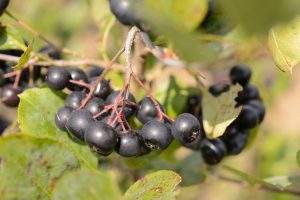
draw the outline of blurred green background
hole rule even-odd
[[[294,175],[300,175],[299,167],[296,162],[296,154],[300,147],[300,120],[299,116],[300,106],[300,68],[295,68],[293,75],[286,74],[277,69],[266,46],[265,36],[258,39],[241,38],[240,33],[236,34],[230,30],[220,35],[221,41],[212,41],[218,46],[229,38],[233,38],[237,43],[222,46],[224,56],[209,65],[201,65],[200,72],[207,76],[206,83],[213,83],[217,78],[218,71],[226,71],[234,62],[241,61],[247,63],[253,69],[253,77],[252,81],[260,89],[267,108],[266,119],[260,128],[253,144],[244,151],[239,156],[226,158],[218,167],[217,171],[222,174],[230,174],[221,167],[225,165],[231,166],[257,177],[264,178],[275,176]],[[59,45],[78,51],[92,58],[103,58],[101,40],[106,26],[112,18],[108,8],[108,2],[104,0],[12,0],[8,10],[22,20],[27,23]],[[208,200],[229,199],[260,199],[291,200],[300,198],[286,194],[280,194],[257,189],[220,180],[212,176],[207,176],[204,183],[188,186],[182,186],[178,199],[191,200],[204,199]],[[109,37],[108,50],[109,57],[121,46],[127,29],[116,22]],[[33,35],[20,28],[21,35],[29,42]],[[179,157],[190,154],[188,150],[181,148],[174,154]],[[44,43],[38,39],[34,47],[37,51]],[[1,21],[14,24],[11,20],[4,16]],[[202,166],[199,153],[199,170]],[[179,69],[173,68],[174,74]]]

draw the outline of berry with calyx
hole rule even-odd
[[[149,97],[145,97],[138,103],[138,107],[136,112],[136,116],[138,120],[144,124],[152,120],[157,119],[158,119],[158,111],[153,101]],[[162,106],[159,102],[155,101],[157,102],[159,106],[162,111],[163,112],[164,112]]]
[[[233,84],[238,83],[243,86],[247,84],[250,80],[251,76],[251,71],[246,65],[240,64],[235,66],[230,70],[230,77]]]
[[[0,96],[2,101],[5,105],[10,107],[14,107],[18,106],[20,100],[18,96],[22,91],[22,90],[18,88],[14,88],[13,85],[5,85],[2,89],[1,87]]]
[[[239,115],[236,120],[237,125],[242,129],[251,129],[255,127],[259,124],[260,119],[259,118],[259,114],[257,110],[251,106],[247,105],[243,106],[241,111]]]
[[[104,99],[103,101],[102,99],[97,97],[93,97],[93,98],[89,100],[85,107],[85,109],[92,113],[94,115],[98,114],[100,112],[104,109],[105,105]]]
[[[266,110],[265,112],[265,107],[261,101],[257,100],[249,100],[251,101],[247,102],[247,106],[248,105],[254,108],[255,108],[258,114],[259,119],[259,123],[261,123],[263,121],[265,114]]]
[[[110,85],[110,81],[108,80],[102,79],[100,83],[97,86],[94,92],[94,96],[100,97],[100,98],[104,99],[111,93],[112,89]],[[90,80],[90,84],[92,87],[95,83],[97,79],[97,77],[95,77]]]
[[[115,151],[120,155],[124,157],[128,157],[141,156],[150,153],[151,150],[145,145],[143,139],[141,135],[135,131],[131,130],[132,131],[124,132],[120,132],[118,135],[118,142],[115,148]]]
[[[222,140],[217,138],[212,140],[204,139],[202,142],[200,149],[202,156],[202,157],[206,164],[213,165],[217,164],[223,160],[227,153],[226,145],[225,144]]]
[[[203,135],[205,134],[199,134],[197,138],[193,141],[190,143],[183,143],[181,144],[187,148],[188,148],[192,150],[200,150],[201,144],[203,139],[204,139]]]
[[[219,83],[221,84],[216,84],[209,87],[208,91],[214,96],[216,97],[220,95],[225,92],[229,91],[230,87],[230,85],[225,83]]]
[[[187,113],[182,113],[184,114],[180,114],[172,124],[171,128],[172,130],[172,134],[175,139],[183,143],[188,143],[192,142],[197,138],[200,133],[201,135],[201,125],[199,121],[196,117],[191,114]]]
[[[86,131],[84,136],[86,144],[87,143],[88,144],[92,151],[99,155],[106,156],[108,156],[114,149],[117,143],[117,134],[115,130],[110,126],[102,122],[93,122]]]
[[[0,3],[0,15],[3,13],[8,6],[9,4],[9,0],[1,0]]]
[[[80,107],[82,102],[86,97],[86,94],[83,92],[75,91],[73,92],[67,96],[66,100],[65,101],[65,106],[68,106],[72,108],[76,109]]]
[[[238,104],[244,104],[248,101],[255,99],[260,99],[259,91],[258,90],[254,85],[250,84],[246,84],[243,88],[243,90],[239,92],[238,91],[238,96],[235,98],[237,99],[235,99]]]
[[[105,68],[95,66],[91,66],[88,70],[87,74],[90,79],[94,77],[97,77],[101,75],[104,69]]]
[[[147,122],[143,127],[141,131],[139,132],[142,137],[143,137],[145,145],[149,148],[152,149],[166,149],[172,141],[173,139],[170,128],[165,124],[156,120],[152,120],[152,121]]]
[[[49,68],[46,79],[47,85],[48,83],[49,88],[56,90],[61,90],[65,88],[69,83],[69,81],[71,78],[70,74],[66,69],[59,67],[52,67],[50,68]]]
[[[66,126],[66,124],[74,110],[74,108],[68,107],[67,106],[60,108],[57,112],[55,117],[55,121],[56,125],[59,129],[63,131],[67,131]]]
[[[4,76],[5,72],[4,74],[3,70],[0,69],[0,86],[3,86],[6,82],[6,80]]]
[[[76,137],[74,138],[81,140],[79,141],[84,141],[84,136],[85,132],[91,125],[94,121],[93,116],[90,112],[84,109],[80,110],[77,110],[72,113],[69,119],[66,124],[66,128],[71,137]]]
[[[78,68],[74,67],[70,68],[67,68],[67,70],[70,74],[71,76],[71,80],[78,81],[82,81],[86,83],[88,82],[88,78],[86,73],[82,70]],[[81,86],[75,85],[71,83],[67,85],[68,89],[72,90],[73,91],[80,91],[84,88]]]
[[[124,25],[132,26],[137,25],[135,26],[139,26],[140,22],[140,20],[135,9],[136,6],[139,1],[133,0],[111,0],[109,1],[110,5],[110,9],[113,14],[114,14],[118,21]]]

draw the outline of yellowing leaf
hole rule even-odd
[[[300,32],[300,16],[297,16],[291,21],[287,24],[277,26],[272,29],[271,30],[269,34],[269,47],[273,55],[273,57],[277,66],[284,72],[288,71],[292,72],[293,67],[299,63],[300,59],[300,36],[299,38]]]
[[[33,48],[34,40],[32,40],[29,45],[25,51],[21,56],[18,63],[13,67],[11,67],[15,70],[18,70],[23,68],[24,64],[26,64],[28,61]]]
[[[217,97],[212,96],[208,91],[205,91],[203,97],[203,121],[204,129],[208,138],[216,138],[222,135],[229,124],[231,124],[237,117],[240,112],[241,107],[235,108],[236,103],[234,99],[236,98],[237,94],[242,88],[238,84],[233,86],[232,85],[228,92],[224,93]]]

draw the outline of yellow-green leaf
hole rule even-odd
[[[221,136],[225,131],[228,125],[230,125],[237,117],[240,112],[241,108],[235,108],[236,103],[234,99],[236,98],[237,94],[243,88],[237,84],[232,86],[228,92],[224,93],[217,97],[212,96],[208,91],[204,91],[203,100],[203,122],[204,128],[208,138],[215,138]]]
[[[282,24],[277,26],[270,30],[269,37],[269,47],[272,53],[275,62],[277,66],[280,69],[285,72],[287,71],[292,72],[293,67],[299,63],[300,59],[300,36],[299,38],[300,32],[300,16],[296,16],[293,20],[286,24]]]
[[[24,64],[26,64],[28,61],[30,57],[30,55],[32,51],[34,42],[34,38],[30,43],[25,51],[21,56],[18,63],[13,67],[14,70],[18,70],[23,68]]]

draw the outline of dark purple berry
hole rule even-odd
[[[192,95],[188,97],[187,102],[187,112],[194,115],[202,115],[200,114],[201,112],[201,107],[202,95]]]
[[[237,99],[235,99],[238,104],[244,104],[248,101],[256,99],[259,99],[260,97],[258,89],[253,85],[251,84],[246,84],[243,88],[243,90],[239,92],[238,91],[238,96],[235,98]]]
[[[153,101],[149,97],[145,97],[138,103],[138,107],[136,112],[136,116],[138,120],[144,124],[152,120],[157,119],[158,119],[158,111]],[[161,104],[160,105],[158,101],[157,103],[161,110],[164,111]]]
[[[263,121],[265,114],[266,110],[265,112],[265,107],[261,101],[257,100],[249,100],[251,101],[247,102],[247,106],[248,105],[254,108],[255,108],[258,114],[259,119],[259,123],[261,123]]]
[[[223,141],[222,140],[217,138],[212,140],[204,139],[201,145],[200,152],[201,150],[202,157],[206,164],[213,165],[220,163],[226,155],[227,154],[227,150],[225,145]]]
[[[181,144],[187,148],[191,149],[192,150],[200,150],[201,144],[203,139],[204,139],[203,135],[205,134],[199,134],[198,136],[193,142],[189,143],[183,143]]]
[[[40,54],[44,54],[51,58],[55,60],[57,60],[61,59],[61,54],[59,50],[51,46],[47,45],[47,46],[42,47],[39,51]]]
[[[3,86],[6,82],[6,80],[4,76],[5,72],[4,74],[3,70],[0,69],[0,86]]]
[[[234,126],[232,127],[228,127],[225,132],[221,137],[220,140],[221,138],[224,142],[227,148],[227,153],[230,155],[236,155],[240,154],[245,147],[247,143],[249,135],[249,132],[245,130],[241,130],[237,129],[238,128]]]
[[[69,119],[66,124],[66,128],[71,137],[76,137],[74,138],[81,140],[79,141],[84,141],[84,135],[86,131],[91,125],[94,121],[93,116],[90,112],[84,109],[82,110],[77,110],[72,113]]]
[[[9,0],[1,0],[0,3],[0,15],[3,13],[8,6],[9,4]]]
[[[120,155],[124,157],[128,157],[141,156],[150,153],[151,150],[145,145],[143,140],[142,136],[135,131],[131,130],[132,131],[124,132],[120,132],[118,136],[118,142],[115,148],[115,151]]]
[[[68,106],[72,108],[76,109],[80,107],[82,102],[86,97],[86,94],[83,92],[75,91],[73,92],[67,96],[66,100],[65,101],[65,106]]]
[[[98,114],[100,112],[104,109],[105,105],[104,99],[103,101],[102,99],[97,97],[93,97],[93,98],[89,100],[85,107],[85,109],[89,111],[94,115]]]
[[[221,84],[216,84],[209,87],[208,91],[214,96],[216,97],[221,95],[222,93],[227,92],[229,91],[230,87],[230,85],[225,83],[219,83]]]
[[[70,74],[71,76],[71,80],[78,81],[82,81],[86,83],[88,82],[88,78],[85,72],[82,70],[78,68],[74,67],[70,68],[67,68],[67,70]],[[72,84],[73,83],[68,84],[67,88],[73,91],[80,91],[84,89],[82,86]]]
[[[105,68],[95,66],[91,66],[88,70],[88,74],[87,72],[89,78],[91,79],[91,78],[100,76],[102,73],[104,69]]]
[[[244,105],[239,115],[236,120],[237,125],[242,129],[251,129],[255,127],[259,124],[260,119],[259,118],[259,114],[257,110],[251,106],[247,105]]]
[[[14,107],[18,106],[20,100],[18,96],[22,91],[22,90],[18,88],[14,88],[13,85],[5,85],[2,89],[1,87],[0,96],[2,101],[5,105],[10,107]]]
[[[102,79],[100,83],[97,86],[95,91],[94,92],[94,96],[99,97],[103,99],[104,99],[110,94],[112,90],[110,85],[110,81],[108,80]],[[94,85],[97,79],[97,77],[95,77],[91,79],[90,84],[92,86]]]
[[[144,140],[145,145],[149,148],[152,149],[166,149],[172,141],[173,140],[173,136],[172,136],[170,127],[167,125],[163,123],[156,120],[151,120],[153,121],[150,121],[145,124],[140,132],[140,133]]]
[[[99,155],[106,156],[108,156],[114,149],[117,143],[117,134],[115,130],[110,126],[102,122],[93,122],[86,131],[85,134],[84,139],[85,137],[85,142],[88,144],[92,151]]]
[[[173,123],[171,127],[172,129],[172,134],[175,139],[183,143],[189,143],[194,141],[198,136],[201,132],[201,125],[199,121],[196,117],[191,114],[187,113],[182,113],[184,114],[180,114]]]
[[[250,80],[251,76],[251,70],[245,65],[241,64],[233,67],[230,71],[230,76],[231,80],[234,84],[237,83],[238,83],[243,86],[247,84]]]
[[[66,124],[74,110],[74,108],[68,107],[63,107],[59,109],[56,114],[55,119],[56,126],[61,130],[63,131],[67,131],[66,126]]]
[[[49,87],[50,88],[56,90],[61,90],[65,88],[69,83],[70,78],[71,78],[70,74],[66,69],[59,67],[50,67],[48,71],[46,81]]]

